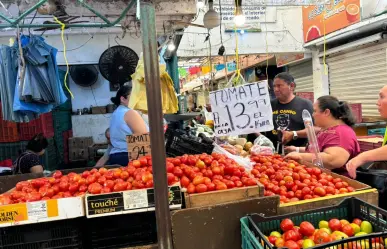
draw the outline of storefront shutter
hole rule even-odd
[[[350,103],[361,103],[362,105],[363,117],[380,117],[376,107],[376,103],[379,91],[383,86],[387,84],[387,64],[386,55],[387,43],[375,44],[370,44],[348,51],[344,51],[339,54],[335,54],[327,58],[327,63],[329,67],[329,74],[330,94],[344,101],[348,101]]]
[[[294,77],[296,84],[296,92],[313,92],[313,74],[312,61],[308,61],[300,64],[294,65],[290,65],[289,68],[289,73]]]

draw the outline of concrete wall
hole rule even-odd
[[[277,7],[277,19],[275,23],[261,23],[261,33],[249,33],[239,34],[239,39],[238,46],[240,54],[261,54],[268,53],[303,52],[302,12],[300,7]],[[178,52],[178,57],[205,56],[209,56],[208,42],[204,42],[207,30],[203,28],[190,26],[186,30],[179,47]],[[222,29],[223,41],[227,55],[235,55],[236,43],[234,33],[226,33]],[[220,44],[220,32],[219,27],[210,30],[212,49],[212,55],[217,55]],[[202,10],[199,14],[195,22],[197,24],[202,24],[204,13]],[[265,49],[267,44],[268,51]]]

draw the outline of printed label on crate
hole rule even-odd
[[[210,100],[212,109],[215,132],[216,136],[240,135],[273,130],[273,124],[272,111],[267,81],[259,81],[261,82],[249,83],[235,87],[227,88],[211,92],[210,93]]]
[[[93,195],[87,196],[87,214],[90,215],[97,215],[117,212],[124,211],[124,205],[123,194],[121,191],[120,193],[116,193],[97,195]]]
[[[129,159],[130,161],[135,160],[136,160],[140,157],[144,156],[151,155],[150,136],[149,132],[144,134],[136,135],[131,135],[127,136],[126,141],[127,139],[128,153]]]
[[[10,205],[0,206],[0,224],[6,223],[17,222],[23,221],[28,219],[27,208],[26,204],[24,203],[20,203],[22,204],[16,204]]]
[[[138,190],[130,190],[117,193],[106,194],[96,195],[90,195],[86,196],[87,208],[87,216],[91,217],[96,216],[102,216],[116,213],[131,213],[136,212],[149,211],[154,210],[155,206],[155,198],[154,189],[142,189]],[[181,208],[182,203],[182,199],[181,190],[180,186],[173,186],[169,188],[169,204],[171,209]]]
[[[35,202],[29,202],[27,203],[28,217],[33,217],[38,219],[43,218],[48,218],[48,210],[46,201],[39,201]]]
[[[148,192],[145,188],[144,190],[136,190],[123,192],[124,200],[124,204],[125,210],[132,209],[147,208],[148,206]]]

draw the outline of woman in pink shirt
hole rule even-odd
[[[325,168],[329,169],[338,173],[347,175],[347,172],[345,168],[346,163],[351,159],[357,156],[360,152],[360,147],[357,141],[356,135],[351,127],[356,122],[349,106],[346,102],[343,102],[332,96],[322,96],[313,104],[314,110],[313,117],[316,125],[322,129],[317,135],[317,140],[321,158]],[[309,153],[308,146],[299,148],[288,147],[287,151],[292,152],[285,157],[300,162],[311,163],[315,156],[311,153]]]

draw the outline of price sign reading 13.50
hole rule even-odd
[[[215,134],[218,136],[239,135],[273,130],[272,108],[271,107],[267,81],[262,81],[260,82],[250,83],[243,85],[224,89],[216,91],[210,93],[210,99],[215,129]]]

